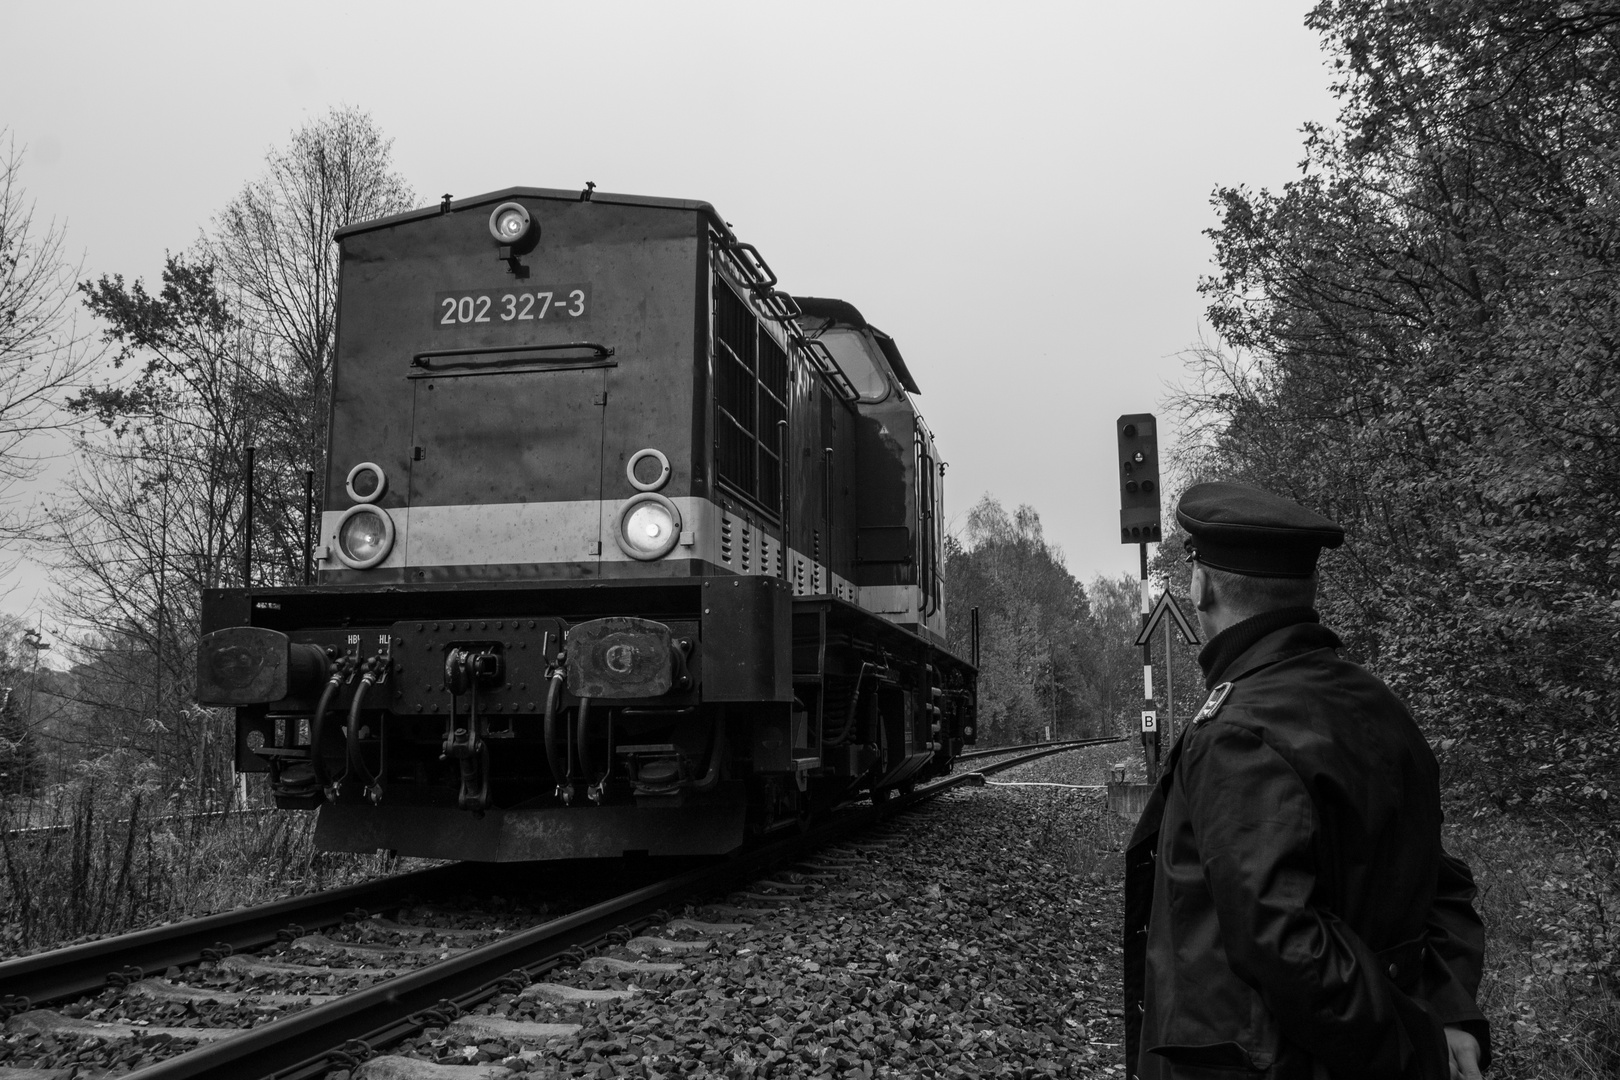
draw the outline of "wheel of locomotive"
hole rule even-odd
[[[755,777],[751,785],[746,833],[756,837],[782,827],[791,822],[794,828],[803,831],[808,829],[812,806],[807,795],[799,791],[786,775],[774,775],[767,777]]]

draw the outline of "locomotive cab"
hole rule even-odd
[[[751,833],[802,822],[819,808],[862,791],[880,793],[944,771],[973,730],[973,669],[944,648],[938,461],[898,348],[847,303],[789,297],[761,256],[702,202],[515,188],[344,229],[328,461],[310,585],[212,590],[205,596],[198,701],[237,708],[239,769],[268,772],[279,805],[321,809],[316,838],[325,848],[495,860],[729,852]]]

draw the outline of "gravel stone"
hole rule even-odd
[[[471,1062],[480,1055],[515,1071],[562,1077],[722,1078],[965,1078],[1118,1077],[1122,1071],[1118,927],[1122,843],[1129,829],[1105,810],[1102,792],[1085,787],[991,787],[948,794],[876,835],[858,838],[816,858],[818,892],[747,909],[747,926],[702,929],[687,924],[742,922],[738,907],[724,903],[697,905],[646,937],[681,936],[713,950],[685,958],[685,967],[655,974],[601,962],[635,958],[628,945],[547,978],[592,989],[640,988],[643,993],[617,1001],[563,1002],[527,994],[497,998],[490,1011],[516,1021],[581,1024],[579,1032],[526,1052],[518,1042],[459,1042],[452,1031],[434,1032],[407,1051],[431,1060]],[[1123,748],[1106,745],[1017,769],[1012,777],[1065,785],[1101,783]]]

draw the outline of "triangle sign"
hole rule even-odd
[[[1168,613],[1176,625],[1183,638],[1191,645],[1200,645],[1200,639],[1196,631],[1182,612],[1171,594],[1166,590],[1160,596],[1135,642],[1139,646],[1147,644],[1151,636]]]

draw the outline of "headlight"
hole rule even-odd
[[[385,510],[367,502],[350,508],[339,521],[337,528],[336,546],[338,558],[350,568],[360,570],[372,568],[383,561],[389,553],[395,538],[395,528],[391,518]]]
[[[387,478],[380,466],[370,462],[363,462],[351,468],[346,481],[346,490],[351,499],[358,503],[374,503],[385,493],[387,486]]]
[[[489,228],[492,236],[498,244],[515,246],[522,242],[529,233],[532,225],[532,219],[527,209],[521,204],[514,202],[507,202],[496,207],[489,220]]]
[[[615,537],[622,551],[634,559],[645,561],[655,560],[668,554],[678,542],[681,529],[681,518],[678,510],[670,500],[653,492],[642,492],[626,502],[619,513]]]

